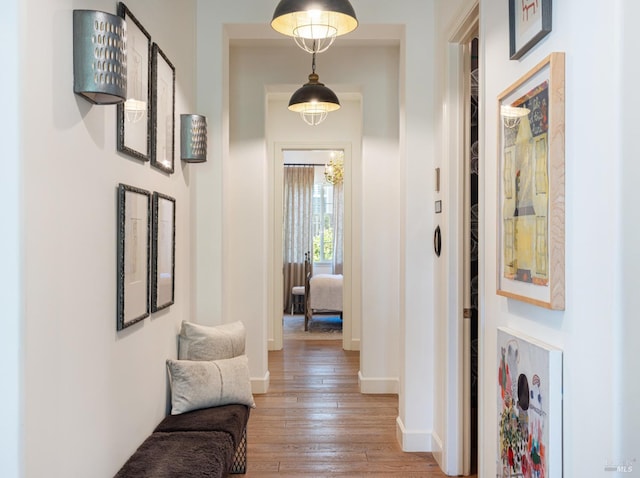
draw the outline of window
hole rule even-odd
[[[333,185],[325,182],[323,175],[323,168],[316,167],[316,177],[313,192],[313,215],[312,219],[313,229],[313,263],[331,263],[333,259],[333,239],[334,235],[333,226]]]

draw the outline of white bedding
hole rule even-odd
[[[343,303],[343,274],[336,275],[330,274],[319,274],[311,277],[309,284],[309,307],[314,310],[342,311]]]

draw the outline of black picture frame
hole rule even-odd
[[[151,63],[152,46],[151,36],[123,2],[118,2],[118,16],[124,19],[127,25],[127,56],[126,60],[127,70],[127,101],[117,104],[117,150],[127,155],[142,161],[149,161],[151,154]]]
[[[149,272],[151,225],[151,195],[149,191],[128,185],[120,183],[118,187],[117,263],[117,330],[121,330],[134,324],[149,316]]]
[[[174,304],[175,298],[175,234],[176,200],[171,197],[154,191],[152,199],[152,248],[151,271],[151,312],[156,312]]]
[[[515,60],[519,59],[535,46],[539,41],[552,31],[552,0],[509,0],[509,25],[510,47],[510,59]]]
[[[174,173],[175,127],[175,67],[155,42],[152,47],[152,109],[151,166],[170,174]]]

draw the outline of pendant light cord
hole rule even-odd
[[[314,38],[313,44],[312,63],[312,73],[315,74],[316,64],[316,41]]]

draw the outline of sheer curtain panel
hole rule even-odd
[[[314,167],[310,165],[284,165],[284,214],[283,237],[284,311],[291,309],[291,293],[293,286],[304,286],[304,265],[305,253],[312,251],[312,201],[314,178]]]
[[[333,274],[343,274],[343,252],[344,230],[344,186],[343,181],[333,185],[333,220],[334,224],[333,249]]]

